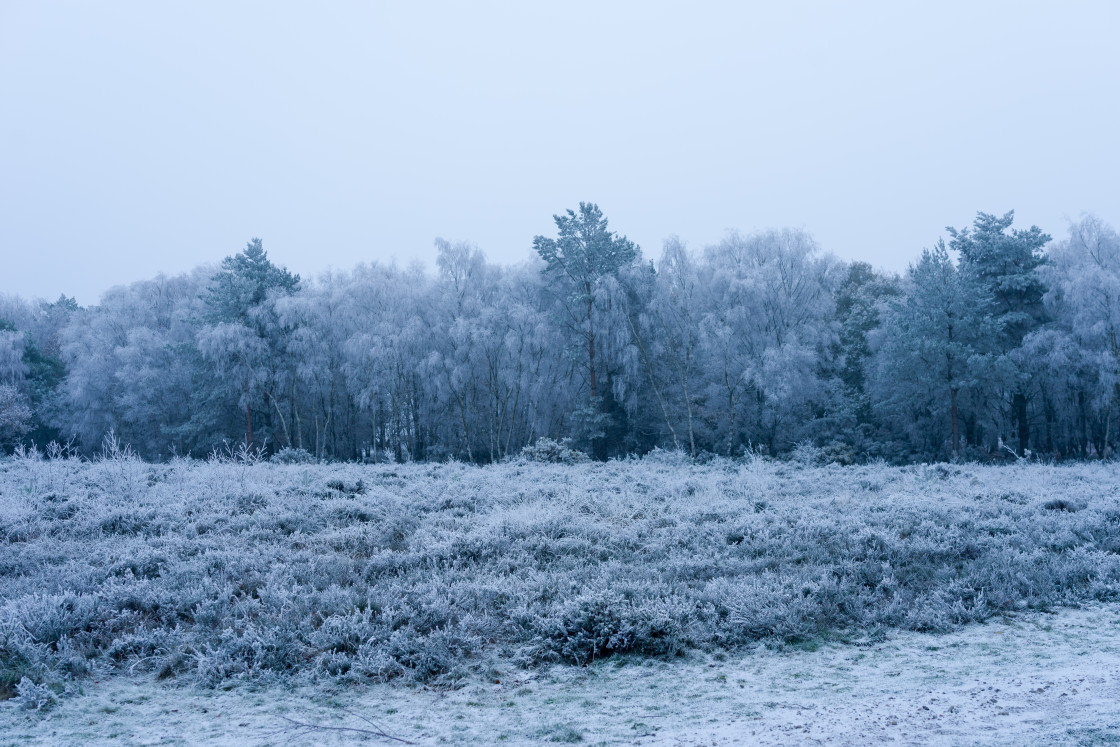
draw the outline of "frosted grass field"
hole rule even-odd
[[[672,660],[620,657],[581,667],[558,665],[511,673],[498,683],[472,680],[453,690],[380,683],[359,687],[324,684],[293,687],[254,684],[229,690],[153,682],[148,677],[114,678],[85,684],[82,697],[67,698],[45,713],[0,706],[1,744],[173,744],[272,745],[390,743],[358,732],[297,729],[285,719],[328,727],[372,730],[370,721],[386,734],[418,744],[509,745],[573,742],[592,745],[833,745],[904,744],[927,745],[1106,745],[1120,742],[1120,608],[1113,604],[1049,613],[1021,613],[1008,620],[1001,617],[947,634],[892,633],[887,640],[869,647],[826,642],[816,651],[763,647],[731,654],[697,655]]]
[[[27,457],[0,461],[0,683],[9,697],[0,714],[33,738],[51,739],[36,729],[121,691],[145,691],[144,700],[238,697],[244,709],[256,693],[317,692],[320,712],[331,698],[394,697],[404,703],[436,693],[456,699],[478,690],[480,707],[500,712],[497,693],[519,681],[554,682],[558,694],[572,678],[650,671],[695,689],[699,670],[726,668],[724,679],[710,682],[713,693],[736,676],[754,688],[762,684],[729,668],[770,667],[774,680],[827,674],[827,651],[839,657],[900,647],[899,657],[942,639],[903,631],[975,635],[995,624],[1043,628],[1047,613],[1064,607],[1097,610],[1100,646],[1111,645],[1120,572],[1120,477],[1112,464],[813,468],[760,460],[693,465],[666,453],[645,460],[571,466],[516,462],[483,468],[460,465],[284,465],[230,461],[145,464],[120,453],[95,462]],[[511,740],[595,739],[579,709],[558,696],[541,700],[518,724],[539,723],[538,731],[506,730]],[[643,693],[645,706],[680,709],[665,684]],[[456,732],[408,723],[405,735],[451,738]],[[962,679],[981,660],[941,655]],[[859,676],[832,672],[838,686],[859,688]],[[649,727],[648,740],[691,733]],[[1025,675],[988,662],[989,677]],[[1096,688],[1113,687],[1106,667]],[[491,738],[504,733],[495,714]]]

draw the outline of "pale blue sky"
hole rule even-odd
[[[838,256],[900,271],[950,225],[968,225],[976,211],[1007,211],[1058,236],[1085,210],[1119,227],[1120,2],[663,3],[651,2],[480,3],[80,2],[0,0],[0,292],[51,298],[63,292],[91,304],[112,285],[218,262],[258,235],[273,258],[305,276],[370,260],[433,261],[435,236],[473,241],[497,262],[527,259],[534,233],[553,233],[551,215],[584,200],[598,202],[615,227],[656,258],[670,233],[697,247],[718,241],[730,228],[803,227]]]

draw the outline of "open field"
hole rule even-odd
[[[150,465],[119,455],[99,461],[10,459],[0,463],[0,686],[19,697],[4,706],[3,717],[17,719],[16,704],[64,713],[137,687],[155,701],[222,697],[298,687],[320,694],[319,716],[330,693],[413,702],[424,685],[454,704],[476,690],[496,710],[512,680],[534,681],[533,692],[569,692],[580,677],[607,684],[591,703],[609,702],[622,675],[629,683],[639,672],[664,679],[638,705],[683,708],[669,682],[699,687],[699,672],[727,669],[708,689],[744,679],[754,666],[772,672],[770,687],[801,687],[787,680],[830,681],[873,699],[874,685],[859,685],[859,667],[835,669],[844,658],[882,650],[914,663],[924,645],[951,652],[932,657],[965,689],[974,657],[961,658],[933,638],[899,636],[895,631],[947,632],[984,619],[1042,630],[1037,612],[1114,600],[1120,590],[1120,476],[1111,464],[809,468],[757,460],[693,465],[665,453],[640,461],[571,466],[515,462],[482,469],[460,465],[290,465],[190,462]],[[1101,646],[1114,640],[1114,606],[1095,607]],[[991,678],[1045,676],[1044,660],[1031,670],[1001,670],[995,658],[986,665]],[[547,696],[520,723],[549,721]],[[650,738],[689,734],[687,718],[677,733],[649,722]],[[30,737],[47,717],[36,713],[25,726]],[[578,709],[563,717],[583,729]],[[1076,652],[1060,666],[1077,672]],[[1104,673],[1096,688],[1116,687]]]

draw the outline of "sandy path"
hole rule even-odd
[[[181,689],[136,678],[85,684],[83,696],[68,699],[46,715],[16,709],[12,703],[0,704],[0,744],[291,744],[390,743],[355,733],[293,730],[282,717],[327,725],[369,728],[356,714],[370,718],[388,733],[421,744],[518,744],[550,742],[669,745],[789,744],[1120,744],[1120,604],[1005,619],[943,636],[895,633],[884,643],[864,647],[830,644],[813,651],[761,649],[721,660],[697,655],[677,662],[613,661],[582,669],[559,667],[534,673],[507,673],[499,684],[473,684],[449,693],[382,685],[359,689],[322,690],[242,687],[228,693]]]

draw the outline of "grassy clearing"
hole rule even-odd
[[[0,461],[0,689],[40,707],[92,674],[116,671],[213,686],[231,686],[241,680],[336,681],[401,680],[449,685],[464,679],[501,680],[507,670],[551,663],[585,664],[614,654],[666,658],[689,651],[717,652],[758,642],[812,650],[824,639],[873,644],[890,628],[941,631],[997,614],[1116,598],[1120,585],[1120,478],[1112,465],[983,467],[969,466],[806,468],[760,461],[692,465],[665,455],[641,461],[573,466],[512,463],[482,469],[460,465],[286,465],[181,461],[153,466],[125,457],[94,462],[27,459]]]

